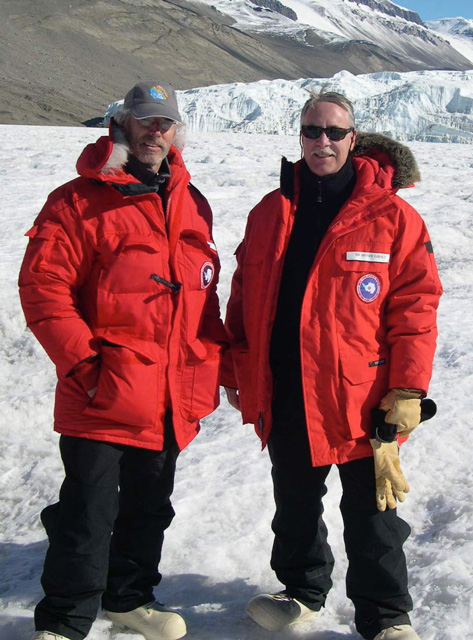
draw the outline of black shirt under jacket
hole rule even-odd
[[[356,181],[356,175],[350,158],[336,174],[320,177],[311,172],[306,162],[302,160],[300,179],[300,195],[293,226],[284,262],[275,320],[271,337],[270,360],[273,373],[276,378],[282,376],[285,382],[287,377],[300,379],[300,328],[301,308],[309,274],[321,242],[329,226],[353,191]]]
[[[158,190],[171,175],[169,164],[167,158],[164,158],[157,173],[153,171],[150,167],[139,160],[133,155],[130,154],[126,165],[125,170],[132,175],[142,183],[148,186],[157,187],[156,191],[160,191]]]

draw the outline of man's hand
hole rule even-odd
[[[376,481],[376,499],[378,510],[384,511],[388,508],[393,509],[397,507],[396,498],[402,503],[405,499],[405,494],[409,492],[409,485],[400,468],[399,449],[397,441],[389,443],[382,443],[374,439],[370,439],[370,443],[373,449]]]
[[[233,388],[228,387],[224,387],[226,393],[227,399],[230,405],[239,411],[241,411],[240,405],[239,394],[238,390]]]
[[[404,389],[391,389],[388,393],[381,401],[379,406],[382,410],[387,412],[385,418],[386,423],[397,425],[397,433],[401,436],[408,436],[419,425],[421,417],[421,397],[422,393],[418,390]]]
[[[100,372],[101,359],[99,354],[86,359],[77,364],[69,374],[76,379],[90,398],[93,398],[97,390],[98,380]]]

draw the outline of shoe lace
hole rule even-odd
[[[286,593],[285,592],[282,592],[272,595],[272,598],[276,600],[286,601],[288,602],[292,602],[294,599]]]

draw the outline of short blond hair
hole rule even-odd
[[[350,100],[340,93],[332,91],[326,91],[322,89],[318,92],[314,87],[310,87],[310,96],[303,106],[301,112],[300,121],[301,125],[303,124],[305,115],[309,109],[314,108],[317,103],[322,102],[334,103],[342,108],[348,113],[350,120],[350,126],[355,127],[354,107]]]

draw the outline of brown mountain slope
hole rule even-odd
[[[108,104],[123,95],[139,79],[164,77],[181,89],[227,82],[249,82],[264,78],[327,77],[343,68],[357,74],[385,70],[415,70],[407,58],[399,58],[365,42],[341,46],[327,46],[326,41],[310,33],[310,48],[289,40],[248,35],[232,26],[231,20],[210,7],[180,0],[33,0],[2,0],[2,19],[0,23],[0,122],[23,124],[78,124],[101,115]]]

